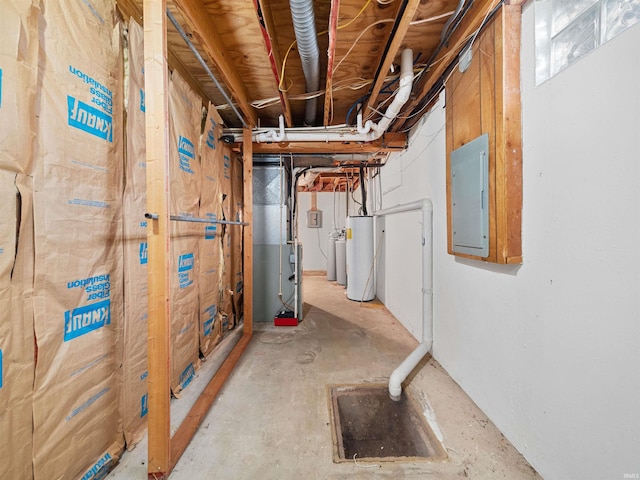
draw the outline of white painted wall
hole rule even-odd
[[[303,244],[303,271],[326,270],[326,257],[329,234],[334,229],[334,223],[337,228],[344,228],[346,215],[346,204],[345,193],[335,193],[317,192],[317,209],[323,211],[323,224],[321,229],[306,227],[307,211],[311,209],[311,193],[301,192],[298,196],[299,205],[298,212],[298,229],[299,239]],[[350,198],[350,207],[353,203]]]
[[[523,181],[523,266],[500,266],[455,258],[446,252],[445,158],[444,103],[441,99],[412,138],[409,151],[392,158],[382,172],[383,207],[431,196],[434,204],[434,356],[532,464],[548,480],[625,478],[625,474],[640,474],[640,54],[640,24],[633,27],[539,87],[534,84],[534,10],[529,5],[523,15],[522,78],[524,154]],[[416,214],[386,218],[383,262],[377,286],[388,307],[415,335],[419,328],[420,302],[414,286],[419,282]]]

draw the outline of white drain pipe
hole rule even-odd
[[[427,199],[417,201],[380,210],[372,214],[376,216],[382,216],[411,211],[421,210],[422,214],[422,320],[423,328],[422,341],[418,346],[391,374],[388,388],[391,399],[396,401],[400,400],[402,389],[402,383],[427,353],[431,350],[433,342],[433,269],[432,258],[433,250],[432,243],[433,237],[432,226],[433,206],[431,200]]]
[[[309,141],[340,142],[368,142],[376,140],[382,136],[399,113],[401,108],[408,100],[410,96],[414,77],[413,70],[413,54],[411,49],[405,49],[401,56],[401,70],[399,88],[392,102],[386,110],[384,115],[377,124],[369,120],[362,126],[362,116],[358,116],[358,126],[354,128],[333,128],[321,127],[310,129],[285,128],[283,116],[279,117],[279,128],[266,131],[253,133],[253,141],[258,143],[273,142],[304,142]],[[240,134],[234,137],[236,142],[241,140]]]

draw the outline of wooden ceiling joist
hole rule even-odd
[[[325,142],[321,141],[299,142],[275,143],[258,143],[254,144],[254,153],[271,153],[273,154],[286,153],[369,153],[374,154],[380,152],[395,152],[406,149],[407,143],[407,135],[403,133],[388,132],[379,139],[374,141],[364,143],[360,142]]]
[[[220,80],[229,88],[231,95],[235,99],[247,122],[252,127],[257,125],[257,116],[255,110],[249,102],[249,96],[243,82],[232,64],[227,51],[218,33],[213,26],[211,18],[202,2],[190,0],[174,0],[174,4],[178,8],[198,39],[209,60],[214,64],[222,77]]]
[[[363,116],[369,118],[375,113],[374,109],[378,95],[379,95],[390,68],[397,55],[417,10],[421,3],[421,0],[410,0],[404,9],[399,10],[399,17],[396,22],[396,27],[393,31],[387,51],[383,58],[378,71],[368,100],[366,106],[363,110]]]
[[[338,19],[340,0],[332,0],[329,21],[329,28],[328,32],[329,38],[329,43],[327,55],[327,67],[326,80],[323,125],[328,126],[330,122],[331,107],[332,101],[333,77],[333,73],[337,36]]]
[[[275,28],[271,11],[272,10],[264,8],[264,0],[254,0],[256,11],[263,35],[264,40],[275,81],[277,86],[286,126],[292,128],[293,122],[291,112],[291,107],[287,93],[279,88],[281,78],[279,69],[282,64],[281,56],[276,44],[273,39]]]

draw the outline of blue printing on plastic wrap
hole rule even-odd
[[[230,156],[224,155],[223,160],[224,160],[223,165],[224,163],[224,178],[226,179],[230,179],[230,171],[231,161],[229,157]]]
[[[205,228],[205,240],[208,240],[215,239],[216,235],[217,227],[216,223],[212,225],[206,225]],[[212,221],[216,221],[217,220],[217,216],[216,214],[206,213],[205,217],[212,220]]]
[[[215,130],[216,125],[215,121],[211,118],[209,118],[210,126],[207,132],[206,143],[207,146],[214,150],[216,149],[216,145]]]
[[[66,342],[91,332],[110,324],[110,300],[104,300],[99,302],[75,308],[74,310],[65,312],[65,320],[64,341]]]
[[[179,285],[181,289],[189,286],[194,282],[190,277],[190,273],[193,269],[194,263],[194,253],[189,253],[178,256],[178,275]]]
[[[139,261],[141,265],[147,264],[148,262],[148,242],[141,242],[139,245]]]
[[[110,470],[110,467],[113,462],[113,459],[107,451],[81,478],[81,480],[99,480],[106,477]]]
[[[181,374],[180,376],[179,383],[182,388],[184,388],[191,382],[195,375],[195,371],[193,363],[190,363]]]
[[[195,174],[191,167],[191,161],[195,159],[195,151],[193,143],[187,138],[183,136],[179,136],[178,143],[179,165],[181,170],[191,174]]]
[[[212,332],[213,325],[217,312],[217,304],[212,304],[204,309],[204,313],[207,315],[206,319],[203,324],[204,336],[209,336]]]
[[[148,411],[148,393],[145,393],[145,394],[141,396],[141,405],[140,418],[142,418],[147,415]]]
[[[79,129],[104,140],[111,142],[113,141],[113,128],[111,116],[71,96],[67,96],[68,110],[68,125]]]

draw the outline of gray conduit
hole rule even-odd
[[[168,8],[165,13],[169,19],[185,42],[196,57],[209,76],[232,109],[245,128],[248,128],[248,125],[240,113],[230,97],[229,97],[216,78],[200,54],[194,46],[184,31]]]

